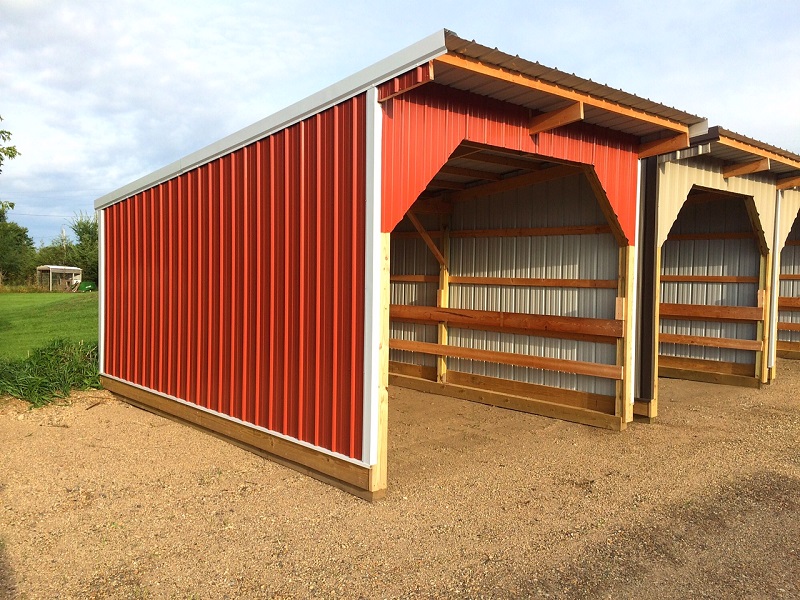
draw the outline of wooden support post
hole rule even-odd
[[[443,231],[442,239],[444,263],[440,265],[439,286],[437,294],[437,304],[439,308],[449,308],[449,281],[450,245],[449,228],[447,225]],[[436,356],[437,374],[437,381],[441,383],[445,383],[447,379],[447,358],[443,355]],[[448,341],[448,325],[444,322],[439,322],[437,327],[438,329],[438,343],[441,345],[447,345]]]
[[[617,365],[622,367],[623,376],[616,386],[616,406],[615,413],[625,423],[633,421],[633,404],[632,387],[630,383],[633,373],[633,359],[632,344],[635,333],[633,328],[634,318],[632,307],[634,293],[633,284],[634,246],[621,246],[619,250],[619,282],[617,296],[617,305],[615,318],[624,320],[624,337],[617,341]]]
[[[376,498],[384,496],[388,483],[388,415],[389,355],[390,321],[390,233],[380,233],[381,268],[379,285],[381,301],[380,315],[379,375],[378,436],[378,461],[370,470],[369,490],[375,493]]]
[[[769,368],[769,345],[771,338],[770,325],[771,301],[771,285],[773,253],[769,252],[764,256],[762,254],[759,278],[759,291],[763,290],[763,319],[758,325],[758,329],[757,340],[763,341],[763,349],[756,353],[756,372],[760,377],[761,383],[771,383],[772,379],[772,372]]]

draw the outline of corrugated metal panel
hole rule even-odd
[[[711,239],[707,240],[667,240],[662,247],[662,275],[759,277],[760,252],[754,239]],[[697,234],[753,231],[742,199],[729,199],[684,205],[672,229],[671,234]],[[661,302],[668,303],[738,306],[757,306],[757,283],[724,283],[668,282],[661,281]],[[659,330],[663,333],[755,340],[757,332],[755,324],[662,319]],[[754,364],[755,352],[660,343],[660,354],[668,356],[676,356]]]
[[[105,209],[106,225],[106,318],[105,373],[359,460],[362,453],[365,188],[365,101],[362,95]]]
[[[618,246],[610,233],[597,235],[481,238],[457,237],[451,238],[451,275],[489,277],[618,279]],[[456,204],[452,219],[452,230],[495,228],[554,227],[605,224],[606,220],[585,177],[581,175],[493,195],[475,201]],[[615,313],[616,290],[453,284],[450,291],[450,304],[453,308],[612,319]],[[616,364],[616,346],[605,344],[450,328],[449,344],[468,347],[609,364]],[[615,382],[597,378],[469,360],[450,358],[448,368],[459,371],[609,395],[615,394]]]
[[[753,197],[767,248],[771,248],[773,244],[775,220],[775,185],[769,175],[757,174],[724,179],[722,175],[723,163],[712,158],[703,157],[659,163],[658,184],[658,234],[657,243],[660,247],[666,240],[668,234],[693,186],[734,193]]]
[[[501,237],[452,237],[450,243],[450,275],[455,276],[545,278],[618,279],[618,247],[611,233],[574,236]],[[579,175],[455,204],[451,222],[451,230],[578,226],[605,224],[606,220],[585,177]],[[454,308],[611,319],[615,316],[616,290],[458,284],[450,284],[450,306]],[[609,364],[616,363],[616,345],[481,331],[452,327],[448,331],[448,343],[457,346]],[[452,370],[608,395],[615,395],[615,382],[603,379],[464,359],[448,358],[448,368]],[[392,274],[438,274],[438,263],[421,240],[392,236]],[[392,303],[435,305],[437,284],[392,283]],[[392,337],[433,342],[437,340],[436,327],[392,322]],[[392,351],[392,360],[435,366],[434,357],[417,353]]]
[[[638,138],[610,130],[584,124],[577,124],[532,136],[528,134],[529,112],[526,108],[430,83],[384,102],[383,159],[382,186],[383,231],[391,232],[412,204],[460,143],[464,140],[592,165],[626,236],[633,243],[636,230],[636,196],[638,177]]]
[[[800,275],[800,245],[789,244],[784,247],[781,253],[780,275]],[[779,297],[800,298],[800,280],[780,280],[779,285]],[[800,243],[800,215],[795,211],[790,230],[786,240]],[[779,311],[778,322],[800,323],[800,311]],[[779,341],[800,342],[800,331],[779,331],[778,336]],[[800,192],[793,192],[794,196],[791,200],[800,200]],[[784,191],[784,198],[782,204],[782,210],[786,204],[788,194]]]

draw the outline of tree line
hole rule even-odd
[[[34,284],[36,279],[36,267],[44,264],[80,267],[83,271],[82,280],[98,282],[98,224],[95,217],[82,214],[76,215],[70,223],[70,228],[75,237],[75,241],[64,232],[48,245],[36,248],[26,228],[8,219],[9,212],[14,209],[14,203],[0,200],[0,284],[9,285]],[[6,145],[12,134],[6,130],[0,130],[0,174],[5,160],[12,160],[21,154],[14,145]]]

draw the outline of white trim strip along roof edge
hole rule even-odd
[[[445,30],[441,29],[433,34],[390,56],[330,86],[255,123],[99,198],[94,203],[95,210],[102,209],[247,145],[359,94],[369,88],[380,84],[446,53]]]

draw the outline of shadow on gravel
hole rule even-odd
[[[714,495],[690,500],[680,505],[670,507],[653,521],[618,531],[603,542],[590,544],[553,572],[540,573],[524,582],[518,582],[513,594],[520,597],[625,598],[689,597],[698,598],[781,598],[800,597],[800,500],[800,479],[773,473],[765,472],[725,487]]]
[[[12,598],[15,596],[16,586],[13,572],[7,555],[5,542],[0,538],[0,598],[4,599],[8,598]]]

